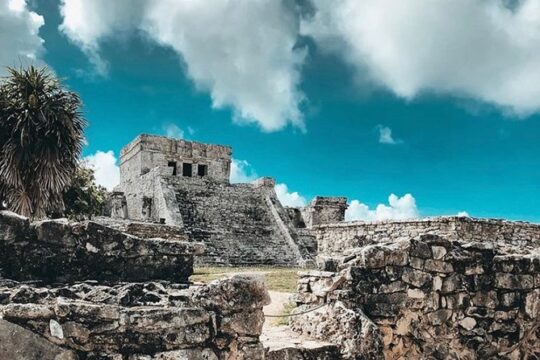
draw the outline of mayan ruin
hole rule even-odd
[[[6,356],[24,343],[26,357],[44,353],[52,359],[365,359],[430,358],[440,359],[521,358],[522,354],[539,355],[540,325],[540,224],[459,217],[449,217],[373,222],[345,222],[346,197],[316,197],[303,208],[284,207],[277,198],[272,177],[260,178],[250,183],[230,184],[231,148],[141,134],[123,149],[120,166],[122,180],[110,195],[109,216],[76,223],[63,219],[34,222],[4,210],[0,215],[1,253],[0,321],[6,337],[0,342],[0,355]],[[300,266],[296,293],[290,297],[296,307],[291,311],[289,324],[278,328],[303,341],[288,344],[271,329],[262,330],[266,321],[263,307],[272,303],[262,275],[241,273],[202,285],[191,282],[194,264],[229,266]]]
[[[540,360],[540,0],[0,0],[0,360]]]

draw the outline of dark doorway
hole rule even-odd
[[[173,167],[173,171],[172,175],[175,176],[176,176],[177,172],[177,163],[173,161],[169,161],[168,163],[168,167]]]
[[[207,165],[198,164],[198,176],[203,177],[207,175]]]
[[[183,163],[182,170],[183,176],[188,177],[192,177],[192,164],[188,163]]]

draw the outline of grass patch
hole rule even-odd
[[[296,306],[294,303],[290,302],[285,304],[280,315],[284,316],[283,317],[275,318],[274,320],[274,324],[278,326],[281,325],[288,325],[289,323],[289,316],[291,312]]]
[[[247,272],[252,273],[263,273],[266,279],[266,283],[269,290],[283,292],[296,292],[297,282],[298,279],[297,272],[306,270],[308,269],[292,268],[266,267],[194,267],[194,274],[189,278],[193,281],[206,283],[218,279],[222,278],[230,274]]]

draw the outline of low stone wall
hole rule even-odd
[[[349,255],[340,259],[338,272],[304,272],[300,278],[296,300],[300,306],[292,313],[301,314],[290,319],[294,331],[341,344],[344,358],[394,359],[399,358],[473,359],[495,358],[500,359],[519,359],[540,357],[540,254],[537,250],[521,254],[510,253],[508,248],[486,241],[452,241],[436,235],[422,235],[414,238],[363,246],[349,251]],[[514,234],[524,230],[518,227]],[[469,238],[476,238],[474,232]]]
[[[413,238],[423,234],[432,234],[442,236],[449,240],[476,241],[487,241],[505,246],[512,247],[514,252],[526,252],[534,248],[540,247],[540,224],[488,219],[479,219],[464,217],[440,217],[415,220],[364,222],[347,222],[315,226],[312,230],[318,242],[319,256],[340,256],[347,255],[352,249],[369,244]]]
[[[31,280],[39,280],[50,283],[88,280],[127,281],[169,280],[176,282],[186,282],[192,273],[193,257],[205,252],[202,244],[159,239],[143,239],[92,221],[77,223],[70,223],[66,220],[49,220],[31,223],[27,219],[6,211],[0,211],[0,277],[22,281]]]
[[[94,282],[77,283],[70,285],[44,287],[10,281],[0,281],[0,326],[0,358],[13,360],[44,359],[118,360],[183,359],[205,360],[234,359],[256,360],[264,358],[264,350],[259,340],[264,318],[262,307],[269,303],[269,297],[262,279],[243,276],[236,276],[228,279],[215,281],[205,286],[191,286],[158,282],[134,283],[119,283],[112,285],[99,285]]]

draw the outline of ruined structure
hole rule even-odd
[[[318,242],[320,268],[332,271],[315,271],[303,273],[300,278],[296,298],[298,306],[293,312],[300,315],[291,318],[291,326],[295,331],[340,345],[342,357],[349,359],[361,358],[370,359],[424,358],[445,359],[513,359],[536,358],[540,357],[540,225],[525,223],[452,217],[420,220],[365,223],[361,222],[319,225],[313,229]]]
[[[264,359],[264,350],[259,338],[264,319],[262,309],[270,301],[262,279],[240,275],[202,285],[189,284],[187,279],[192,272],[193,256],[200,255],[204,248],[202,244],[155,238],[143,239],[106,225],[93,222],[69,223],[64,220],[52,220],[30,223],[27,219],[6,211],[0,211],[0,359],[21,360],[151,360],[182,359],[207,360],[230,359]],[[152,225],[137,225],[129,229],[133,232],[146,233]]]
[[[116,218],[163,223],[180,227],[190,240],[205,243],[207,251],[199,260],[204,263],[225,264],[304,265],[312,262],[316,250],[311,236],[298,231],[288,212],[278,200],[274,189],[275,183],[272,178],[262,178],[248,184],[231,184],[229,180],[231,159],[231,147],[204,144],[149,135],[141,135],[122,150],[120,158],[121,182],[112,197],[112,216]],[[305,213],[309,216],[308,225],[326,223],[343,217],[345,198],[324,203],[324,197],[307,207]]]

